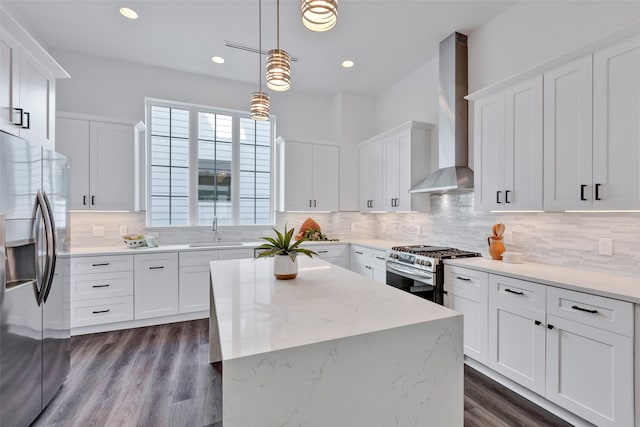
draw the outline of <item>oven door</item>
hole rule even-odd
[[[435,295],[434,276],[432,273],[417,269],[404,265],[387,261],[386,266],[386,282],[387,284],[425,299],[435,302]]]

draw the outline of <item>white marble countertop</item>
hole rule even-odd
[[[146,253],[165,252],[215,250],[219,249],[226,250],[232,249],[255,248],[266,242],[262,241],[240,242],[226,242],[222,241],[217,244],[209,246],[190,247],[189,244],[177,244],[161,245],[155,248],[146,248],[148,247],[130,249],[123,245],[96,247],[71,247],[70,254],[74,256],[85,256],[116,255]],[[381,250],[390,250],[392,246],[398,246],[397,242],[373,239],[355,239],[353,240],[331,241],[309,241],[304,243],[304,245],[338,245],[355,244]]]
[[[292,280],[276,280],[272,273],[273,259],[214,261],[210,263],[216,314],[219,330],[222,361],[367,333],[461,316],[456,312],[387,285],[373,281],[350,271],[318,259],[299,257],[299,273],[297,278]]]
[[[520,264],[512,264],[486,258],[467,258],[463,259],[446,260],[444,264],[463,267],[535,282],[562,288],[618,299],[640,304],[640,277],[631,277],[558,266],[528,262]]]

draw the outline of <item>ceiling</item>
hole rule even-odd
[[[258,84],[258,54],[225,47],[223,41],[227,40],[258,48],[258,0],[208,1],[173,0],[135,1],[93,0],[59,1],[19,1],[3,0],[2,5],[47,49],[59,49],[140,63],[221,78]],[[437,55],[438,42],[454,31],[469,33],[513,5],[515,0],[488,1],[362,0],[340,0],[338,25],[327,33],[315,33],[305,29],[300,21],[300,0],[282,0],[280,6],[280,47],[302,60],[292,64],[292,89],[298,92],[320,95],[332,95],[341,90],[375,95]],[[264,51],[276,47],[276,0],[262,0],[262,42]],[[120,15],[118,10],[123,5],[138,11],[139,20],[129,20]],[[343,59],[352,59],[356,65],[350,69],[341,68]],[[211,59],[215,54],[226,59],[223,65],[214,64]]]

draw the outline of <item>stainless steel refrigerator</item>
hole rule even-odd
[[[64,156],[0,131],[0,427],[28,426],[50,402],[65,381],[70,367],[70,293],[68,243],[69,222],[68,205],[68,163]]]

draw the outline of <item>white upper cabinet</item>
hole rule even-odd
[[[542,77],[537,77],[480,100],[475,103],[475,128],[476,160],[476,208],[480,210],[542,210]]]
[[[279,174],[278,179],[280,180],[279,193],[280,197],[279,206],[279,211],[337,211],[339,200],[339,147],[335,146],[288,141],[279,138],[277,142],[279,151]]]
[[[428,194],[410,194],[409,190],[420,181],[428,176],[430,172],[430,133],[432,126],[425,123],[409,122],[362,143],[360,147],[360,208],[361,212],[374,211],[430,211],[430,198]]]
[[[375,211],[380,211],[384,210],[383,201],[383,144],[382,140],[375,140],[360,148],[360,212]]]
[[[591,207],[592,171],[592,56],[590,55],[559,67],[544,74],[544,210],[566,210],[587,209]]]
[[[57,150],[68,157],[71,163],[71,209],[76,210],[96,209],[101,210],[134,210],[134,199],[136,192],[135,175],[137,170],[135,162],[135,128],[133,124],[111,123],[63,117],[58,117],[57,142]]]
[[[68,78],[69,76],[29,34],[11,17],[4,10],[0,9],[2,24],[0,31],[0,129],[49,149],[55,149],[55,90],[56,78]]]
[[[593,97],[594,101],[593,140],[593,209],[640,209],[640,35],[594,53],[594,76]]]

